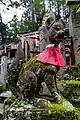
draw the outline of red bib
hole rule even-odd
[[[66,66],[66,63],[61,53],[60,48],[59,48],[55,46],[50,46],[46,48],[45,49],[45,50],[37,56],[37,61],[41,61],[40,62],[49,64],[53,65],[62,66],[62,67]]]

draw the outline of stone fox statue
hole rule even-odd
[[[40,90],[41,84],[44,80],[52,96],[53,100],[58,101],[59,101],[59,95],[57,90],[56,81],[56,75],[60,67],[61,66],[65,66],[66,64],[58,46],[62,39],[63,39],[64,35],[63,27],[62,23],[58,22],[54,23],[51,26],[46,32],[44,36],[44,40],[46,41],[46,46],[41,53],[36,56],[35,56],[25,63],[23,58],[24,54],[21,47],[18,50],[16,57],[13,62],[11,66],[8,70],[9,78],[10,88],[13,94],[16,95],[18,90],[18,95],[20,94],[22,95],[24,99],[32,99],[38,95]],[[46,19],[49,20],[49,19],[50,18]]]

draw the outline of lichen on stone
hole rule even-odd
[[[9,107],[6,111],[7,115],[6,113],[6,117],[5,120],[7,120],[15,118],[15,120],[77,120],[77,114],[74,107],[72,107],[72,106],[68,101],[64,101],[63,104],[56,104],[49,101],[45,99],[38,98],[34,101],[34,105],[33,102],[25,101],[14,101]],[[68,108],[67,106],[68,104]]]
[[[79,98],[80,94],[80,81],[76,80],[65,80],[67,81],[61,80],[63,81],[57,81],[57,87],[58,85],[63,87],[64,90],[63,90],[59,88],[59,91],[64,97],[65,98],[70,101],[73,102],[80,102],[80,96]]]

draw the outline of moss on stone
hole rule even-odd
[[[70,80],[71,79],[80,80],[80,64],[76,65],[77,64],[73,65],[66,66],[65,73],[66,74],[70,75],[69,76],[68,80],[69,79]],[[67,77],[63,78],[66,79],[66,78]]]
[[[57,81],[57,84],[61,84],[72,85],[80,85],[80,81],[76,80],[60,80],[62,81]]]
[[[80,110],[77,109],[76,111],[78,115],[78,120],[80,120]]]
[[[4,102],[4,104],[9,106],[16,100],[14,98],[10,97],[8,97]]]
[[[5,120],[11,119],[15,118],[15,120],[77,120],[77,114],[74,107],[67,101],[65,101],[61,104],[59,104],[51,103],[51,102],[44,99],[39,99],[35,100],[35,101],[34,105],[33,102],[29,103],[28,101],[14,101],[9,107],[6,111],[7,115],[6,113],[6,117]]]
[[[42,68],[43,70],[52,71],[53,71],[57,68],[53,66],[52,68],[52,65],[44,64],[40,62],[37,61],[36,63],[36,60],[37,56],[34,56],[33,58],[28,61],[25,65],[24,69],[26,69],[28,65],[30,66],[29,70],[31,70],[35,68],[40,69],[38,68]]]
[[[76,80],[69,80],[65,81],[61,80],[63,81],[58,81],[57,84],[62,86],[64,90],[59,89],[60,93],[62,93],[62,94],[67,100],[75,102],[79,102],[80,100],[80,96],[79,98],[80,94],[80,81]]]
[[[34,56],[34,57],[30,59],[30,60],[25,63],[23,63],[23,66],[19,74],[18,81],[17,85],[20,86],[20,80],[21,82],[23,72],[31,71],[35,72],[39,70],[39,67],[43,72],[47,72],[48,74],[48,72],[54,74],[52,73],[56,72],[56,67],[51,65],[45,64],[42,63],[37,61],[36,63],[36,60],[37,56]]]

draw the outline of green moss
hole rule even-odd
[[[69,81],[71,79],[80,80],[80,64],[76,65],[71,65],[70,67],[70,65],[66,67],[65,74],[68,74],[69,75],[69,79],[68,77]],[[65,79],[67,78],[63,76],[63,79]]]
[[[35,71],[35,72],[39,70],[39,68],[42,69],[43,72],[47,72],[48,74],[48,72],[53,74],[56,70],[56,67],[51,65],[47,65],[37,61],[36,63],[36,56],[34,56],[34,57],[25,63],[24,63],[22,68],[19,74],[18,83],[17,84],[19,88],[20,85],[23,72],[31,71]]]
[[[61,94],[62,92],[62,94],[66,99],[70,101],[78,103],[76,102],[80,102],[80,96],[79,98],[80,94],[80,81],[74,80],[69,80],[65,81],[61,80],[63,81],[58,81],[57,83],[58,85],[62,85],[64,90],[65,91],[61,91],[59,88],[60,92]]]
[[[80,120],[80,110],[76,110],[76,111],[78,115],[78,120]]]
[[[73,98],[70,100],[73,102],[80,103],[80,97],[75,96],[78,98],[74,98],[74,95]]]
[[[30,66],[29,70],[31,70],[35,68],[38,68],[36,69],[42,68],[44,70],[49,71],[53,71],[57,68],[53,67],[51,66],[53,65],[47,65],[37,61],[36,63],[36,58],[38,57],[34,56],[33,58],[28,61],[25,65],[24,69],[26,69],[28,65]]]
[[[10,97],[9,97],[4,101],[5,105],[9,105],[9,106],[16,100],[14,98]]]
[[[57,84],[61,84],[72,85],[80,85],[80,81],[74,80],[65,80],[67,81],[62,80],[61,81],[57,81]]]
[[[39,107],[40,102],[39,99],[38,99],[35,104],[24,101],[14,101],[12,104],[6,111],[7,115],[6,113],[6,118],[11,118],[11,119],[15,118],[15,120],[75,120],[73,119],[78,120],[74,118],[78,117],[77,116],[77,113],[74,108],[70,108],[72,107],[71,104],[68,103],[68,101],[65,101],[62,103],[66,102],[65,106],[64,104],[59,104],[51,103],[51,102],[46,100],[42,100],[41,104],[43,104],[40,106]],[[70,106],[68,107],[66,107],[66,104]],[[13,110],[13,111],[10,110],[14,109]],[[44,104],[44,107],[43,105]]]
[[[70,111],[73,111],[73,109],[67,108],[68,107],[61,105],[63,104],[52,104],[48,106],[50,110],[55,111],[53,112],[57,111],[55,112],[59,113]]]

